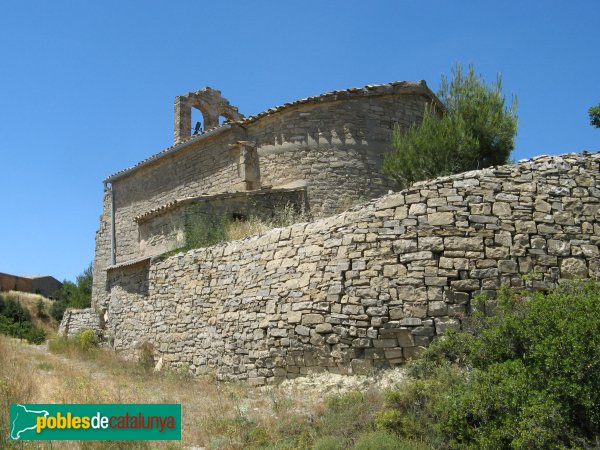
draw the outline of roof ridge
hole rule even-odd
[[[254,115],[249,116],[237,121],[230,121],[215,127],[209,129],[200,134],[192,136],[142,160],[134,165],[116,172],[104,179],[104,183],[110,182],[138,169],[139,168],[187,146],[192,143],[202,139],[216,134],[223,130],[230,128],[232,124],[243,126],[250,124],[264,118],[280,112],[288,108],[304,104],[326,101],[331,99],[337,100],[339,96],[351,96],[361,92],[367,95],[372,95],[378,91],[384,91],[390,88],[399,88],[408,92],[406,93],[417,92],[430,96],[434,101],[442,106],[440,101],[429,88],[425,80],[418,81],[397,81],[381,84],[371,84],[360,87],[353,87],[340,90],[335,90],[285,103],[268,109]]]

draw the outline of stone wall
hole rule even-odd
[[[261,184],[275,187],[284,186],[302,181],[307,187],[311,210],[318,217],[340,212],[362,199],[363,202],[387,193],[394,185],[381,174],[384,154],[390,150],[391,131],[396,123],[404,130],[415,123],[420,123],[425,105],[430,99],[418,94],[395,95],[394,87],[390,86],[386,95],[379,91],[377,96],[345,99],[326,103],[304,104],[248,125],[249,139],[256,142],[260,162]]]
[[[139,256],[138,227],[133,218],[145,212],[175,200],[207,194],[219,194],[239,181],[237,164],[239,157],[229,149],[229,143],[235,139],[231,133],[236,134],[236,129],[230,129],[189,147],[175,157],[164,158],[155,164],[144,168],[124,178],[112,182],[115,197],[116,249],[116,263],[133,259]]]
[[[195,374],[215,368],[219,379],[239,379],[261,384],[316,371],[351,373],[371,367],[387,367],[400,364],[449,328],[460,326],[474,295],[483,292],[493,296],[501,285],[546,289],[568,278],[600,278],[600,154],[570,154],[552,157],[539,157],[514,165],[475,171],[424,182],[330,218],[270,231],[264,235],[110,269],[107,276],[110,295],[106,325],[109,341],[118,353],[133,356],[140,345],[148,342],[167,366],[184,368]]]
[[[384,152],[389,149],[392,129],[398,123],[402,129],[420,121],[426,105],[438,101],[425,83],[398,82],[336,91],[282,105],[259,114],[212,129],[201,135],[186,137],[186,130],[176,132],[176,145],[106,179],[114,195],[115,227],[115,262],[110,255],[111,242],[110,203],[105,200],[100,228],[97,234],[93,294],[93,304],[103,310],[109,298],[106,288],[106,267],[133,260],[140,256],[140,231],[134,218],[160,206],[185,198],[265,188],[306,188],[308,204],[313,215],[324,216],[338,212],[355,203],[377,197],[387,192],[392,185],[382,177],[381,168]],[[189,120],[182,116],[178,123]]]
[[[110,214],[111,204],[111,198],[110,187],[104,187],[103,209],[100,218],[100,225],[95,237],[95,251],[93,265],[92,302],[99,310],[104,310],[108,302],[108,294],[106,290],[107,276],[106,268],[112,265],[111,248],[111,218]]]
[[[58,334],[63,336],[72,337],[85,330],[90,329],[98,335],[101,333],[100,318],[94,309],[90,308],[85,309],[67,309],[64,314],[58,332]]]
[[[139,228],[140,257],[157,255],[185,246],[188,232],[195,227],[203,227],[210,223],[223,223],[223,219],[230,220],[246,220],[252,218],[267,220],[276,220],[281,213],[301,213],[307,209],[305,189],[270,189],[250,192],[241,192],[198,197],[183,200],[163,207],[136,218]]]

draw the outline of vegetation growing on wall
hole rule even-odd
[[[186,246],[171,253],[215,245],[222,242],[242,239],[249,236],[264,233],[273,228],[282,227],[309,220],[309,215],[303,208],[299,209],[290,202],[275,209],[273,214],[270,218],[258,216],[250,213],[248,217],[224,213],[218,214],[207,214],[203,212],[190,211],[186,214],[185,235]]]
[[[414,182],[446,175],[508,163],[511,152],[514,147],[514,140],[517,128],[516,101],[514,97],[510,107],[506,106],[500,75],[494,84],[488,86],[484,79],[476,75],[474,67],[470,66],[465,74],[461,65],[456,65],[452,70],[452,76],[450,80],[442,76],[440,89],[437,95],[444,105],[446,111],[439,111],[434,105],[426,109],[421,126],[412,125],[404,134],[397,125],[394,131],[392,141],[392,151],[386,155],[383,167],[384,173],[396,181],[400,187],[406,187]]]

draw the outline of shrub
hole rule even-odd
[[[396,450],[400,449],[405,450],[426,450],[431,447],[421,442],[402,439],[392,433],[384,431],[375,431],[365,433],[359,436],[359,438],[353,448],[353,450]]]
[[[426,109],[420,127],[413,126],[405,133],[401,133],[399,127],[395,128],[392,141],[392,151],[385,156],[383,168],[385,173],[397,182],[400,187],[406,187],[416,181],[423,180],[445,175],[507,163],[513,147],[517,127],[516,104],[514,98],[511,107],[506,108],[500,76],[494,85],[488,86],[482,78],[476,75],[473,66],[469,66],[467,73],[463,72],[462,66],[458,65],[453,68],[451,81],[443,76],[438,96],[445,107],[445,112],[431,107]]]
[[[600,103],[597,105],[589,108],[588,112],[591,125],[597,128],[600,128]]]
[[[37,301],[36,306],[36,313],[38,318],[43,318],[41,319],[47,318],[47,315],[45,311],[45,306],[43,301],[41,298]]]
[[[80,348],[84,351],[89,351],[93,349],[97,348],[99,343],[98,338],[94,331],[90,329],[86,329],[78,334],[76,338]]]
[[[211,246],[228,241],[241,239],[252,235],[264,233],[276,227],[283,227],[309,220],[310,216],[303,207],[299,208],[290,202],[279,205],[275,208],[271,217],[264,217],[251,214],[245,219],[234,219],[225,213],[219,214],[207,214],[202,211],[191,210],[186,213],[185,226],[185,246],[166,253],[165,256],[170,256],[178,252],[198,248]]]
[[[93,265],[91,264],[80,274],[76,278],[76,283],[65,280],[62,286],[54,295],[55,299],[50,310],[50,314],[54,319],[58,321],[62,320],[64,313],[67,308],[87,308],[91,306],[91,296],[93,277]]]
[[[379,421],[381,427],[405,435],[432,435],[445,439],[453,448],[559,448],[592,445],[600,436],[600,344],[600,284],[591,281],[586,283],[574,283],[556,288],[549,293],[519,294],[506,290],[500,291],[492,316],[475,315],[470,331],[452,333],[436,342],[412,365],[411,372],[420,378],[388,397],[388,403],[396,413],[380,414]],[[425,423],[436,423],[433,427],[411,430],[406,423],[411,414]],[[463,370],[462,377],[452,376],[452,370]]]
[[[214,245],[227,240],[227,229],[231,220],[226,215],[206,216],[202,214],[190,212],[186,217],[185,234],[186,244],[185,249],[199,248]]]
[[[28,343],[39,344],[43,343],[46,337],[45,331],[35,326],[31,320],[31,316],[28,310],[21,306],[19,302],[11,298],[6,298],[0,295],[0,333],[21,339],[25,339]]]

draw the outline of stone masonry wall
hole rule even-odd
[[[85,330],[90,329],[100,336],[101,330],[99,316],[94,309],[90,308],[85,309],[67,309],[65,312],[58,331],[58,334],[63,336],[72,337]]]
[[[202,194],[214,194],[223,192],[225,187],[231,188],[238,180],[238,157],[229,148],[229,143],[235,138],[230,133],[224,132],[189,148],[175,156],[162,159],[159,163],[142,169],[125,178],[113,182],[116,211],[115,217],[116,227],[116,263],[122,262],[138,257],[139,249],[137,224],[133,221],[135,217],[145,212],[174,200],[198,196]],[[229,130],[235,134],[237,130]]]
[[[277,187],[303,180],[307,187],[311,210],[317,216],[323,216],[342,211],[359,200],[365,201],[386,194],[394,185],[383,177],[381,168],[384,154],[390,150],[391,133],[396,123],[403,129],[421,121],[425,105],[431,100],[423,95],[411,94],[399,96],[393,94],[394,88],[389,86],[389,95],[384,95],[333,102],[304,105],[248,125],[249,139],[256,141],[260,163],[261,184]]]
[[[114,193],[115,227],[115,257],[117,265],[139,257],[140,243],[139,227],[134,218],[153,209],[177,200],[199,196],[251,190],[258,188],[306,188],[309,207],[314,216],[332,215],[352,204],[382,195],[392,186],[381,175],[382,154],[389,148],[392,129],[396,123],[405,128],[420,121],[426,104],[439,102],[424,82],[397,82],[331,92],[285,104],[256,115],[214,128],[184,141],[106,179]],[[93,305],[103,310],[108,299],[105,269],[113,264],[110,253],[111,244],[110,204],[105,201],[100,228],[97,234],[93,294]]]
[[[96,305],[99,310],[103,310],[106,306],[108,299],[106,289],[107,275],[106,268],[111,265],[111,251],[110,194],[109,188],[105,187],[104,191],[103,208],[100,218],[100,225],[95,237],[95,251],[93,265],[92,300],[92,305]]]
[[[305,189],[283,189],[281,190],[265,190],[198,197],[179,202],[171,207],[161,209],[155,213],[137,220],[139,227],[140,257],[159,254],[186,246],[186,229],[197,226],[204,226],[208,223],[221,221],[223,218],[245,220],[252,217],[267,220],[273,220],[280,212],[285,212],[286,208],[296,212],[303,212],[306,208]]]
[[[350,373],[373,367],[388,367],[400,364],[449,328],[460,326],[474,295],[483,291],[493,296],[502,284],[544,289],[569,278],[600,278],[600,154],[569,154],[560,156],[535,158],[512,166],[485,169],[419,183],[402,192],[391,194],[336,216],[271,231],[263,235],[109,270],[108,279],[110,298],[106,324],[107,338],[117,352],[133,357],[141,343],[149,343],[166,366],[185,368],[194,374],[215,368],[219,379],[237,379],[262,384],[315,371]]]

